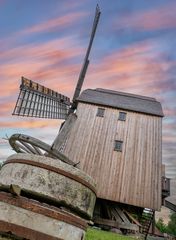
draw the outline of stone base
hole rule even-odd
[[[87,226],[86,221],[79,217],[60,209],[51,206],[46,204],[42,204],[36,201],[32,200],[19,196],[14,197],[11,193],[0,192],[0,233],[6,234],[10,234],[12,238],[4,237],[0,237],[0,239],[5,240],[10,239],[24,239],[22,238],[33,240],[83,240]],[[19,237],[17,238],[13,238],[13,236]]]
[[[86,217],[89,220],[92,216],[96,199],[95,189],[95,185],[93,180],[86,174],[82,171],[59,160],[43,156],[36,155],[32,154],[23,154],[21,153],[10,156],[4,164],[0,172],[0,184],[9,185],[13,184],[17,185],[24,191],[29,192],[33,194],[40,195],[44,199],[49,199],[54,201],[61,205],[66,207],[81,215]]]

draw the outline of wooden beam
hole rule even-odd
[[[137,231],[139,231],[139,227],[135,224],[127,223],[120,222],[122,223],[116,221],[107,219],[99,218],[96,217],[94,220],[94,223],[98,224],[112,227],[120,229],[120,228],[125,229]]]
[[[59,151],[62,145],[66,141],[73,126],[77,118],[76,114],[72,113],[73,114],[70,114],[64,124],[59,133],[54,141],[52,145],[52,149],[55,149]]]
[[[130,222],[122,210],[118,207],[114,207],[114,208],[120,217],[121,217],[122,221],[126,223],[130,223]]]
[[[122,221],[117,212],[113,207],[111,210],[111,212],[116,221],[121,222]]]
[[[125,210],[123,210],[132,221],[140,227],[142,227],[142,226],[130,213]]]
[[[10,194],[5,192],[0,192],[0,201],[23,209],[28,210],[35,213],[40,214],[47,217],[52,218],[59,221],[63,221],[64,222],[80,228],[84,230],[86,230],[87,226],[87,221],[79,217],[68,212],[68,210],[66,211],[63,209],[54,207],[51,205],[37,201],[36,201],[33,199],[20,196],[17,198],[16,198]]]
[[[70,109],[70,113],[74,111],[75,108],[76,110],[77,104],[76,99],[79,97],[84,80],[87,70],[89,63],[89,56],[92,45],[96,31],[100,16],[101,13],[98,5],[97,4],[94,20],[92,30],[90,38],[88,47],[86,53],[82,68],[80,73],[76,88],[74,94],[73,98],[72,102],[73,101],[72,105]]]

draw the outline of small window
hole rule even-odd
[[[116,151],[120,151],[121,153],[122,149],[123,141],[115,140],[115,144],[114,149]]]
[[[104,116],[105,109],[103,108],[98,108],[97,112],[97,116],[101,117],[105,117]]]
[[[119,112],[119,116],[118,120],[125,121],[126,119],[126,113],[124,112]]]

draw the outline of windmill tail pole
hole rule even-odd
[[[93,25],[90,39],[86,54],[84,61],[79,77],[76,88],[74,94],[71,107],[69,113],[74,112],[77,106],[76,100],[80,94],[81,90],[84,80],[87,70],[89,63],[89,56],[92,45],[96,31],[100,16],[101,13],[98,5],[97,3],[96,10]]]

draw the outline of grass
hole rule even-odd
[[[118,234],[104,231],[96,229],[90,228],[88,228],[86,235],[86,236],[85,240],[134,240],[134,238],[126,236],[125,236]]]

